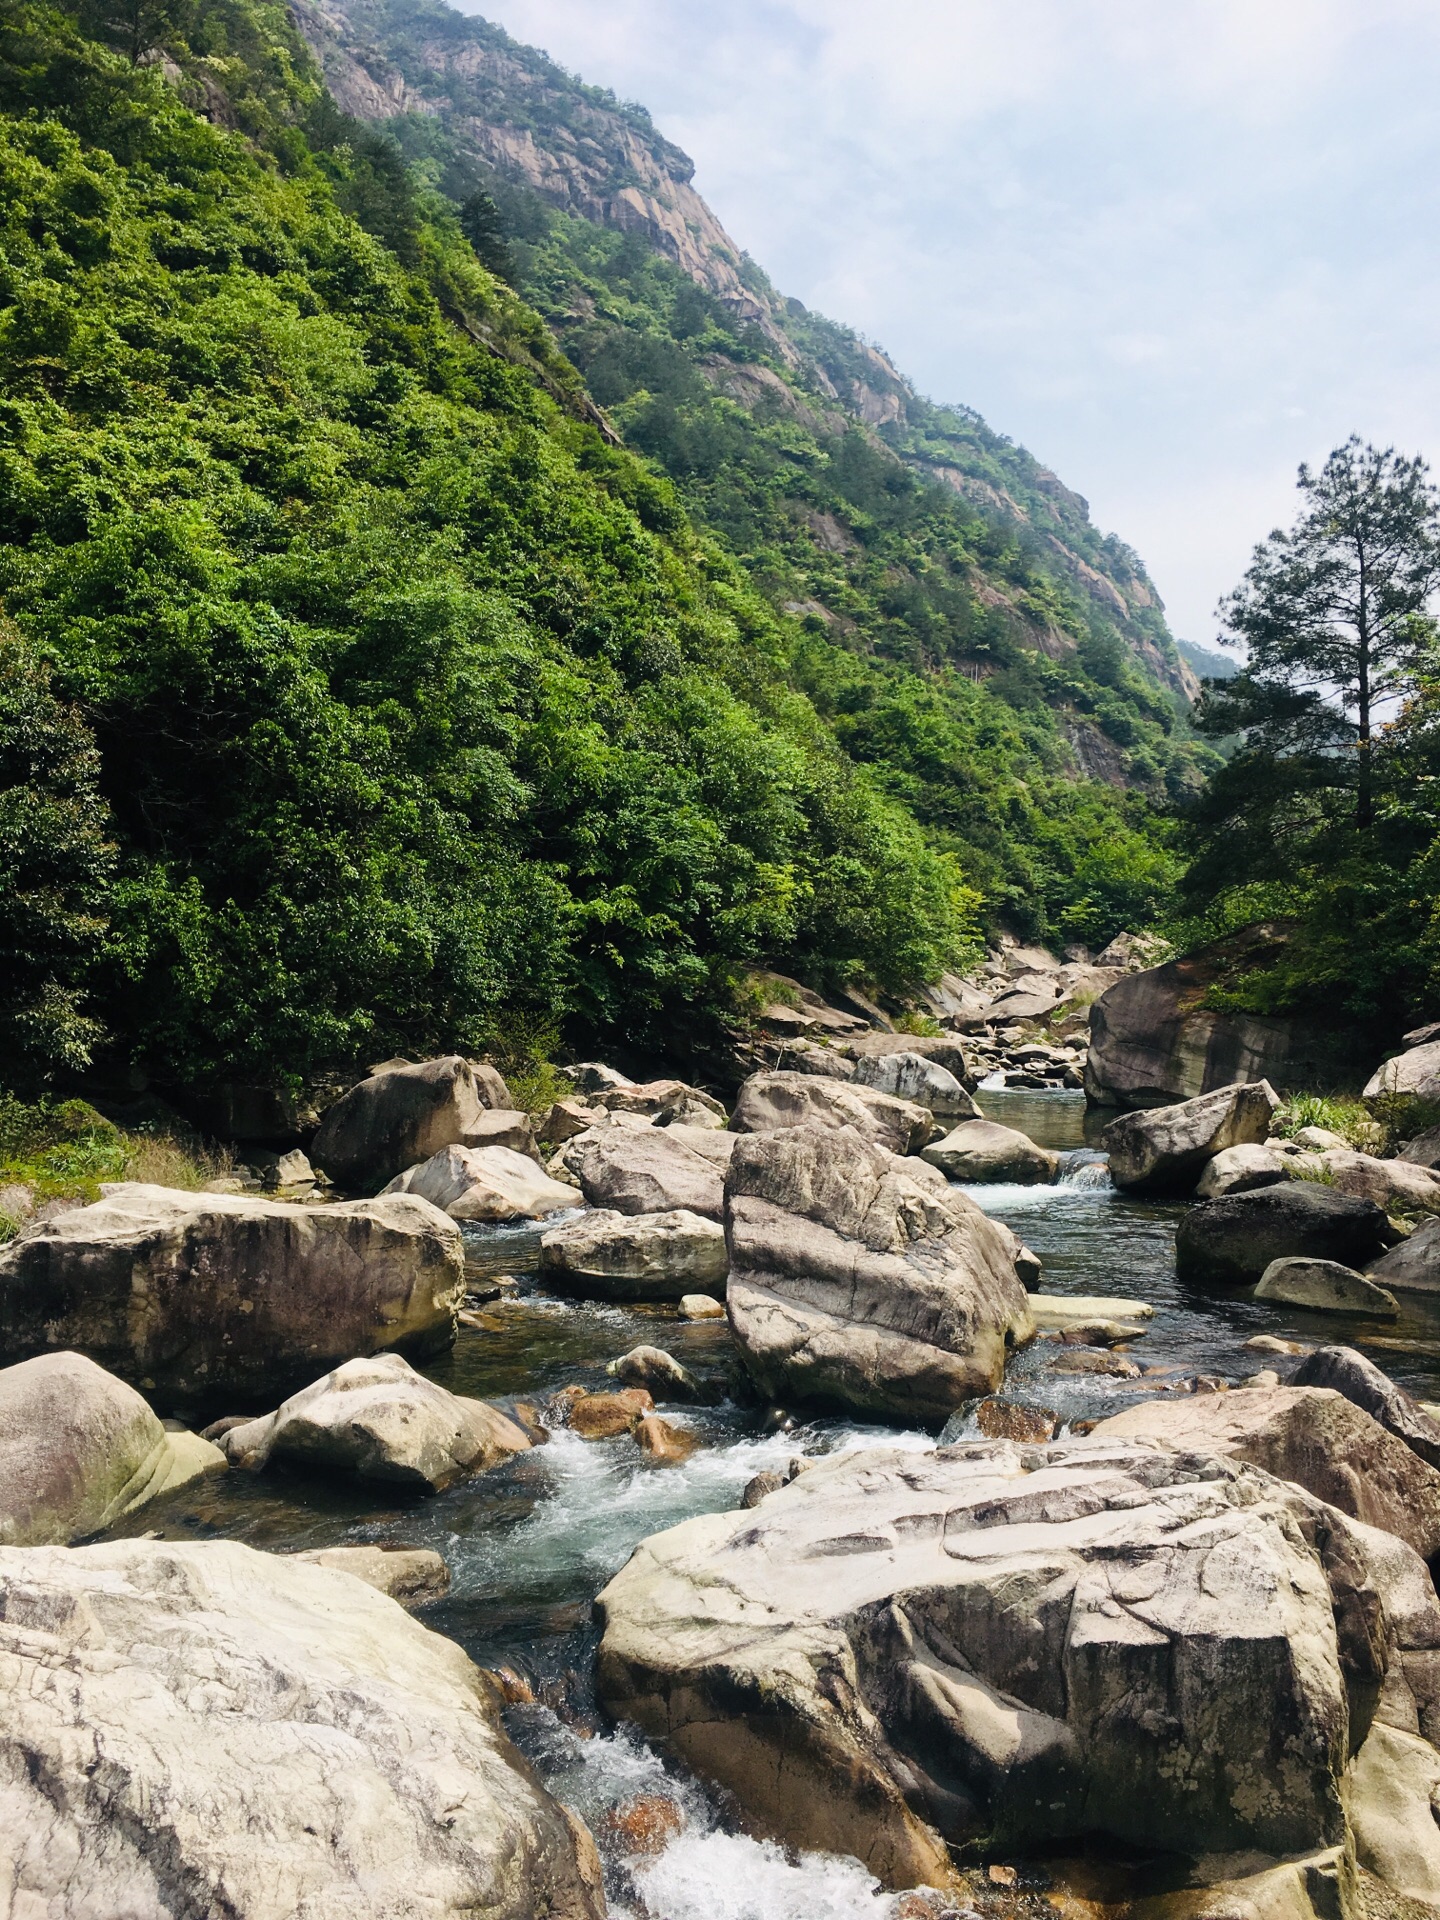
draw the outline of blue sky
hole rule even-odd
[[[782,290],[867,333],[931,397],[970,403],[1088,498],[1096,521],[1142,553],[1182,638],[1213,640],[1215,600],[1239,579],[1255,541],[1294,511],[1294,470],[1353,432],[1440,460],[1440,5],[1430,0],[920,0],[491,0],[477,10],[588,79],[646,104],[660,128],[695,157],[699,190]]]

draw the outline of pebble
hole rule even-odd
[[[699,1321],[723,1319],[727,1316],[724,1302],[707,1295],[693,1294],[682,1297],[679,1303],[679,1310],[682,1318]]]
[[[1275,1354],[1298,1355],[1312,1350],[1302,1343],[1268,1334],[1260,1334],[1249,1339],[1244,1343],[1246,1350]]]

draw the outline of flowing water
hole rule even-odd
[[[482,1294],[502,1275],[502,1289],[429,1374],[452,1391],[500,1401],[540,1403],[561,1386],[611,1387],[604,1364],[641,1342],[663,1346],[707,1383],[714,1405],[665,1410],[666,1419],[694,1430],[703,1444],[682,1466],[650,1467],[628,1439],[586,1444],[564,1429],[502,1469],[422,1499],[273,1470],[258,1476],[235,1472],[151,1505],[117,1530],[189,1539],[227,1537],[277,1552],[357,1542],[434,1547],[452,1568],[452,1590],[417,1617],[460,1643],[481,1665],[509,1667],[535,1696],[509,1710],[510,1731],[555,1792],[597,1831],[617,1920],[889,1920],[897,1905],[854,1860],[794,1855],[736,1832],[723,1807],[694,1781],[678,1780],[631,1730],[604,1728],[592,1697],[593,1598],[643,1537],[694,1515],[733,1508],[751,1476],[791,1459],[876,1442],[925,1449],[935,1438],[826,1417],[787,1420],[738,1396],[726,1323],[681,1321],[673,1309],[572,1302],[547,1295],[535,1281],[539,1229],[467,1229],[468,1276]],[[1105,1116],[1087,1115],[1082,1094],[986,1089],[986,1115],[1064,1153],[1060,1181],[1050,1186],[981,1185],[965,1189],[986,1211],[1009,1224],[1044,1262],[1044,1292],[1143,1299],[1157,1311],[1123,1356],[1144,1369],[1138,1379],[1056,1371],[1061,1346],[1039,1339],[1011,1362],[1005,1396],[1052,1409],[1065,1422],[1100,1417],[1148,1395],[1185,1390],[1201,1375],[1236,1383],[1273,1362],[1244,1344],[1261,1331],[1317,1345],[1341,1338],[1361,1348],[1420,1398],[1440,1399],[1440,1312],[1409,1311],[1401,1322],[1336,1321],[1248,1299],[1191,1293],[1176,1280],[1172,1242],[1182,1206],[1124,1198],[1111,1186],[1095,1141]],[[683,1807],[684,1827],[658,1855],[629,1858],[607,1842],[607,1812],[648,1793],[662,1793]]]

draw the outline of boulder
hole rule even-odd
[[[9,1363],[62,1347],[77,1349],[165,1404],[194,1404],[222,1396],[243,1403],[307,1379],[345,1359],[392,1349],[420,1357],[451,1346],[464,1290],[463,1245],[458,1227],[425,1200],[403,1194],[322,1207],[298,1207],[281,1201],[126,1184],[113,1187],[101,1201],[46,1221],[0,1253],[0,1357]]]
[[[39,1548],[0,1551],[0,1812],[8,1912],[68,1920],[97,1916],[227,1916],[227,1920],[274,1920],[274,1916],[486,1914],[487,1920],[599,1920],[604,1911],[589,1835],[542,1787],[502,1733],[498,1696],[459,1647],[414,1623],[394,1601],[333,1570],[227,1542],[183,1544],[133,1540],[77,1549]]]
[[[929,1110],[938,1119],[967,1119],[981,1117],[973,1100],[960,1082],[949,1070],[923,1055],[910,1051],[898,1051],[893,1053],[862,1057],[855,1063],[854,1084],[867,1087]]]
[[[1107,1126],[1101,1140],[1108,1154],[1111,1178],[1118,1188],[1142,1192],[1177,1193],[1191,1192],[1207,1164],[1224,1149],[1263,1143],[1269,1135],[1272,1117],[1281,1103],[1267,1081],[1224,1088],[1181,1103],[1132,1112]]]
[[[603,1121],[606,1110],[600,1106],[576,1099],[565,1099],[553,1103],[541,1123],[537,1136],[541,1143],[552,1149]]]
[[[1370,1278],[1386,1288],[1404,1292],[1440,1293],[1440,1219],[1431,1218],[1426,1220],[1410,1235],[1378,1259],[1372,1261],[1367,1269]]]
[[[356,1545],[307,1550],[293,1556],[298,1560],[350,1575],[407,1607],[422,1605],[443,1597],[451,1585],[450,1570],[442,1556],[432,1550],[387,1548],[370,1545]]]
[[[636,1083],[618,1070],[601,1062],[581,1062],[564,1069],[565,1077],[571,1081],[579,1093],[589,1096],[594,1096],[618,1089],[633,1087]]]
[[[1213,988],[1235,988],[1251,973],[1273,965],[1284,956],[1289,934],[1284,923],[1268,922],[1245,929],[1176,960],[1132,974],[1110,987],[1092,1006],[1084,1089],[1095,1105],[1136,1108],[1181,1102],[1229,1085],[1267,1080],[1283,1088],[1344,1084],[1360,1067],[1353,1024],[1219,1011],[1205,1003]]]
[[[948,1845],[971,1846],[992,1858],[1037,1852],[1297,1856],[1346,1844],[1346,1763],[1373,1723],[1435,1733],[1440,1612],[1423,1561],[1402,1543],[1235,1459],[1098,1436],[1041,1447],[986,1440],[923,1454],[875,1449],[825,1459],[748,1510],[700,1517],[646,1540],[600,1595],[599,1694],[610,1713],[639,1725],[668,1754],[736,1796],[752,1826],[791,1846],[855,1854],[889,1888],[945,1883]]]
[[[1373,1727],[1351,1769],[1348,1784],[1348,1800],[1357,1862],[1395,1891],[1434,1909],[1440,1906],[1440,1833],[1435,1809],[1440,1806],[1440,1752],[1414,1732],[1378,1723]]]
[[[658,1080],[622,1088],[602,1091],[594,1097],[612,1113],[625,1113],[647,1117],[660,1124],[675,1122],[712,1128],[723,1128],[728,1120],[725,1108],[713,1096],[678,1080]]]
[[[68,1544],[99,1532],[157,1496],[227,1467],[223,1454],[193,1433],[167,1431],[137,1391],[77,1352],[44,1354],[0,1371],[0,1546]]]
[[[1328,1184],[1340,1192],[1372,1201],[1387,1213],[1416,1214],[1440,1214],[1440,1175],[1403,1159],[1382,1159],[1343,1147],[1328,1149],[1316,1157]]]
[[[669,1353],[652,1345],[640,1345],[607,1366],[606,1373],[627,1386],[647,1388],[653,1399],[691,1402],[704,1399],[704,1390],[696,1377]]]
[[[1253,1295],[1258,1300],[1274,1301],[1320,1312],[1367,1315],[1380,1318],[1397,1318],[1399,1310],[1393,1295],[1358,1272],[1338,1262],[1310,1257],[1289,1257],[1273,1260],[1265,1269]]]
[[[689,1144],[676,1127],[634,1129],[612,1125],[579,1137],[564,1150],[590,1205],[630,1216],[663,1214],[679,1210],[719,1220],[723,1207],[723,1171],[716,1161]]]
[[[985,1021],[992,1024],[1007,1021],[1030,1021],[1043,1019],[1053,1012],[1060,1003],[1056,992],[1028,990],[1023,987],[1018,987],[997,996],[985,1010]]]
[[[567,1423],[583,1440],[601,1441],[633,1433],[643,1419],[654,1412],[654,1399],[646,1388],[631,1387],[612,1393],[582,1393],[570,1402]]]
[[[955,1182],[1046,1184],[1057,1179],[1060,1161],[1059,1155],[1032,1142],[1024,1133],[983,1119],[963,1122],[941,1140],[923,1149],[923,1158]]]
[[[461,1145],[472,1150],[499,1147],[533,1159],[537,1157],[535,1135],[528,1115],[517,1110],[489,1109],[482,1113],[477,1121],[466,1129]]]
[[[376,1190],[407,1167],[426,1160],[446,1146],[463,1144],[467,1129],[478,1126],[483,1109],[495,1105],[510,1109],[514,1104],[498,1074],[454,1055],[411,1065],[385,1066],[351,1089],[327,1110],[309,1148],[311,1157],[341,1187]]]
[[[1033,1333],[1025,1291],[1015,1274],[1015,1239],[960,1194],[941,1190],[851,1128],[813,1125],[744,1137],[737,1146],[726,1181],[726,1229],[731,1262],[726,1308],[742,1359],[761,1391],[778,1400],[810,1402],[904,1421],[941,1424],[961,1401],[999,1386],[1009,1346]]]
[[[1330,1259],[1361,1269],[1384,1247],[1388,1234],[1385,1214],[1371,1202],[1346,1196],[1316,1182],[1292,1181],[1247,1193],[1235,1194],[1194,1205],[1181,1221],[1176,1236],[1177,1273],[1183,1281],[1202,1284],[1242,1285],[1256,1283],[1273,1260],[1292,1257]]]
[[[1411,1164],[1440,1172],[1440,1127],[1434,1127],[1412,1139],[1403,1148],[1398,1157]],[[0,1210],[3,1210],[3,1196],[0,1196]]]
[[[914,1053],[930,1060],[952,1074],[954,1078],[969,1089],[973,1084],[962,1042],[953,1034],[926,1036],[877,1031],[857,1034],[844,1040],[845,1051],[855,1060],[881,1058],[894,1053]]]
[[[574,1189],[549,1177],[530,1156],[501,1146],[478,1148],[450,1145],[419,1166],[409,1168],[385,1189],[385,1194],[406,1193],[427,1201],[454,1219],[491,1223],[520,1218],[539,1218],[576,1205]]]
[[[720,1222],[683,1209],[631,1216],[610,1209],[588,1210],[541,1236],[539,1271],[547,1283],[563,1290],[603,1299],[675,1301],[700,1291],[723,1292],[728,1266],[724,1232]]]
[[[1429,1466],[1440,1469],[1440,1423],[1370,1360],[1353,1349],[1339,1345],[1320,1348],[1305,1357],[1291,1378],[1291,1385],[1322,1387],[1336,1391],[1394,1435]]]
[[[633,1431],[636,1444],[653,1465],[681,1465],[696,1451],[700,1443],[699,1436],[689,1429],[677,1426],[655,1414],[649,1414],[640,1420]]]
[[[1440,1550],[1440,1472],[1417,1456],[1402,1440],[1339,1392],[1324,1387],[1275,1385],[1138,1403],[1100,1422],[1093,1431],[1097,1439],[1131,1441],[1144,1436],[1183,1452],[1215,1454],[1246,1462],[1297,1485],[1346,1514],[1401,1538],[1427,1561]]]
[[[1293,1177],[1285,1155],[1267,1146],[1255,1144],[1248,1144],[1225,1148],[1206,1164],[1195,1187],[1196,1196],[1201,1199],[1219,1198],[1228,1194],[1253,1191]]]
[[[690,1294],[682,1297],[679,1303],[679,1310],[684,1319],[693,1321],[720,1320],[726,1317],[723,1302],[713,1296],[698,1294]]]
[[[1035,1293],[1029,1296],[1029,1305],[1037,1330],[1058,1332],[1091,1327],[1120,1327],[1128,1338],[1140,1337],[1146,1330],[1146,1323],[1154,1317],[1155,1310],[1152,1305],[1127,1299],[1098,1296],[1054,1296]]]
[[[1422,1127],[1434,1124],[1436,1113],[1440,1108],[1440,1039],[1434,1039],[1401,1052],[1377,1068],[1363,1089],[1362,1097],[1368,1106],[1385,1111],[1386,1116],[1402,1128],[1418,1119]]]
[[[218,1444],[233,1466],[258,1472],[275,1459],[300,1468],[354,1475],[361,1479],[440,1490],[459,1478],[486,1470],[529,1448],[531,1442],[518,1425],[488,1403],[454,1395],[416,1372],[396,1353],[348,1362],[284,1402],[275,1413],[228,1427],[218,1435]]]
[[[730,1125],[737,1134],[763,1133],[805,1125],[845,1127],[901,1156],[919,1150],[930,1138],[933,1118],[925,1107],[864,1085],[801,1073],[770,1072],[753,1075],[740,1087]]]

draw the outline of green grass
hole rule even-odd
[[[117,1127],[84,1101],[43,1101],[29,1106],[11,1094],[0,1093],[0,1188],[28,1188],[34,1206],[58,1199],[85,1205],[99,1198],[102,1182],[140,1181],[194,1191],[230,1166],[229,1156],[163,1130],[126,1131]],[[23,1209],[0,1209],[0,1244],[13,1238],[27,1217]]]
[[[1305,1128],[1316,1127],[1335,1133],[1357,1150],[1372,1152],[1376,1150],[1376,1119],[1358,1097],[1304,1092],[1292,1095],[1277,1113],[1272,1128],[1273,1135],[1289,1139]]]

